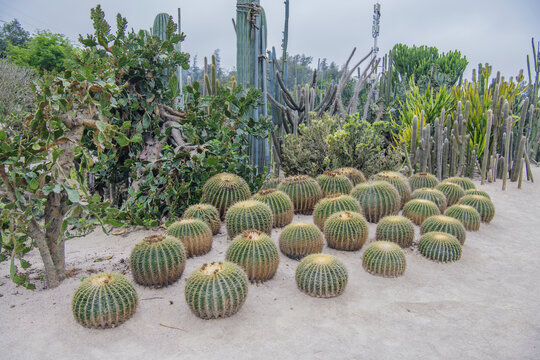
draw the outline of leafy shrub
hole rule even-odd
[[[25,117],[31,112],[34,96],[31,84],[35,74],[32,70],[12,64],[5,60],[0,60],[0,128],[3,128],[8,134],[13,135],[15,132],[20,131],[21,125]]]

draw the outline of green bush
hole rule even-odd
[[[31,112],[34,98],[34,93],[32,89],[32,84],[35,74],[31,69],[15,65],[5,60],[0,60],[0,128],[5,130],[8,134],[12,135],[21,130],[22,124],[26,116]]]

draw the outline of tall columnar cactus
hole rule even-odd
[[[431,201],[435,203],[438,207],[441,213],[444,212],[447,206],[447,202],[445,194],[439,190],[431,188],[422,188],[415,190],[412,194],[411,199],[422,199]]]
[[[319,253],[306,256],[299,264],[296,271],[296,280],[298,288],[303,292],[313,297],[326,298],[334,297],[343,294],[348,281],[348,273],[346,268],[342,261],[333,256]]]
[[[474,183],[471,179],[462,177],[451,177],[444,180],[445,184],[447,182],[456,184],[460,186],[464,190],[476,189],[476,187]]]
[[[491,199],[490,195],[485,191],[484,190],[476,189],[465,190],[465,196],[470,195],[478,195],[483,196],[489,199]]]
[[[213,241],[212,232],[208,225],[201,220],[190,218],[188,219],[183,219],[172,224],[168,229],[168,234],[182,241],[186,250],[188,257],[198,256],[206,254],[211,250]]]
[[[373,176],[372,180],[379,181],[385,181],[393,185],[397,190],[400,196],[401,202],[400,207],[403,207],[411,198],[411,188],[407,179],[407,178],[398,172],[390,171],[383,171]]]
[[[406,267],[406,259],[403,250],[396,243],[385,241],[376,241],[367,247],[363,255],[363,267],[368,272],[375,275],[380,275],[384,277],[398,277],[404,274]]]
[[[335,170],[335,172],[341,175],[345,175],[352,182],[353,186],[355,186],[359,184],[367,181],[365,176],[361,171],[354,168],[348,167],[344,167],[346,168],[342,168]]]
[[[395,187],[389,183],[384,181],[376,181],[358,184],[352,191],[350,195],[360,202],[365,218],[370,222],[376,223],[385,216],[396,214],[399,212],[401,204],[401,199],[399,194]]]
[[[229,207],[236,202],[247,200],[251,195],[249,187],[245,180],[236,175],[227,173],[220,173],[207,180],[202,189],[202,201],[213,205],[218,209],[221,217],[223,217]]]
[[[293,203],[295,209],[295,213],[310,215],[313,211],[316,204],[323,196],[322,190],[316,180],[306,175],[299,175],[286,178],[278,185],[278,190],[282,191],[290,197]]]
[[[248,279],[246,273],[240,266],[230,262],[212,262],[214,263],[205,264],[193,272],[186,281],[185,292],[185,299],[192,312],[197,316],[203,319],[212,319],[229,317],[239,311],[246,298],[248,290]]]
[[[232,205],[227,212],[225,221],[228,235],[231,240],[239,234],[247,230],[258,230],[266,233],[270,235],[272,230],[273,220],[272,210],[269,206],[262,202],[254,200],[246,200]]]
[[[100,273],[85,279],[75,292],[72,301],[72,308],[73,314],[77,322],[86,327],[95,328],[110,328],[115,327],[122,323],[131,317],[135,311],[138,299],[135,289],[129,280],[119,273]]]
[[[451,206],[457,203],[459,199],[465,195],[465,192],[461,186],[457,184],[449,182],[445,182],[436,186],[435,189],[441,191],[446,197],[447,202],[447,206]]]
[[[340,175],[339,173],[330,171],[326,171],[317,177],[317,181],[319,184],[323,192],[323,195],[326,196],[336,194],[349,194],[353,187],[352,182],[344,175]]]
[[[313,224],[302,222],[298,222],[286,226],[281,233],[279,239],[279,244],[281,252],[290,258],[298,260],[310,254],[322,252],[323,246],[323,239],[321,231]]]
[[[245,231],[237,236],[230,245],[226,253],[226,260],[237,264],[245,270],[249,279],[253,282],[262,282],[271,279],[276,272],[279,264],[279,254],[276,246],[268,235],[256,230]]]
[[[273,189],[269,189],[265,190],[261,190],[252,197],[252,200],[260,201],[268,205],[272,211],[273,217],[273,227],[282,227],[286,225],[291,223],[294,215],[294,207],[292,202],[288,195],[281,191]]]
[[[458,204],[467,205],[471,206],[477,210],[480,215],[482,222],[490,223],[495,215],[495,207],[492,201],[484,196],[480,195],[467,195],[460,199]]]
[[[441,214],[439,208],[436,204],[431,201],[422,199],[415,199],[410,201],[404,206],[403,211],[403,216],[407,217],[417,225],[421,225],[425,219],[431,216],[437,215]]]
[[[263,183],[261,190],[272,189],[276,189],[283,179],[281,178],[274,177],[266,180]]]
[[[184,213],[183,218],[185,219],[190,218],[194,218],[199,219],[205,222],[209,226],[212,231],[213,235],[217,234],[220,230],[221,224],[220,216],[218,210],[213,205],[207,204],[198,204],[188,207]]]
[[[409,183],[411,187],[412,191],[423,188],[433,188],[439,184],[438,178],[433,175],[426,172],[421,172],[411,175],[409,178]]]
[[[145,238],[135,246],[130,255],[130,267],[136,283],[146,286],[154,286],[158,287],[170,285],[179,279],[184,270],[186,259],[186,251],[181,241],[171,236],[155,235]]]
[[[440,262],[451,262],[459,260],[461,258],[462,250],[461,246],[456,237],[450,234],[442,232],[430,232],[423,235],[420,239],[418,247],[421,254],[429,259]]]
[[[358,250],[362,247],[366,240],[368,235],[368,228],[367,223],[363,216],[359,213],[348,211],[344,211],[331,215],[326,221],[324,227],[324,233],[329,247],[339,250],[354,251]]]
[[[463,224],[459,220],[449,216],[441,215],[438,215],[427,218],[422,224],[421,227],[421,234],[432,232],[442,232],[450,234],[457,238],[461,245],[463,245],[466,239],[466,230]]]
[[[466,230],[471,231],[475,231],[479,230],[480,226],[481,219],[480,215],[477,210],[473,207],[468,205],[458,204],[450,207],[445,211],[445,215],[452,217],[460,221],[464,226]]]
[[[387,216],[381,219],[376,228],[376,240],[381,241],[386,241],[395,243],[404,248],[412,246],[415,232],[414,230],[414,226],[411,220],[403,216],[396,215],[394,216]]]
[[[363,212],[360,205],[356,199],[348,195],[334,194],[320,200],[315,207],[313,214],[313,218],[315,225],[317,225],[321,231],[324,229],[324,224],[327,219],[333,214],[342,211],[351,211],[359,213]]]

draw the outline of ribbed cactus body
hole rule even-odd
[[[383,171],[373,176],[372,180],[377,181],[385,181],[393,185],[397,190],[400,196],[401,202],[400,207],[402,207],[411,199],[411,195],[412,191],[407,178],[398,172],[390,171]]]
[[[288,195],[292,201],[295,209],[295,213],[305,214],[307,215],[311,215],[316,204],[323,196],[322,190],[316,180],[306,175],[299,175],[286,178],[278,185],[278,190],[282,191]]]
[[[146,238],[137,244],[132,251],[130,257],[130,266],[135,282],[145,286],[155,286],[157,287],[170,285],[179,279],[183,272],[185,265],[186,257],[186,251],[181,241],[171,236],[153,235]]]
[[[272,211],[273,217],[273,227],[282,227],[286,225],[291,223],[294,215],[294,206],[291,200],[288,195],[281,191],[273,189],[268,189],[264,190],[261,190],[252,197],[252,200],[260,201],[268,205]]]
[[[269,206],[262,202],[254,200],[248,200],[239,202],[230,207],[226,215],[226,226],[228,235],[231,240],[238,235],[247,230],[258,230],[270,235],[271,233],[273,222],[273,218],[272,211]]]
[[[344,211],[331,215],[326,221],[324,227],[324,233],[329,247],[339,250],[354,251],[358,250],[362,247],[366,240],[368,235],[368,230],[367,223],[363,216],[359,213],[348,211]]]
[[[108,328],[115,327],[122,323],[131,317],[135,311],[138,299],[135,289],[129,280],[119,273],[100,273],[85,279],[75,292],[72,301],[72,308],[73,314],[77,322],[86,327],[95,328]]]
[[[360,204],[363,210],[363,214],[368,221],[375,223],[385,216],[396,214],[399,212],[401,204],[401,199],[399,194],[395,187],[389,183],[384,181],[376,181],[358,184],[353,190],[350,195],[356,199]]]
[[[340,295],[344,292],[348,279],[348,273],[346,268],[342,261],[332,255],[320,254],[312,254],[304,257],[298,266],[296,272],[296,280],[298,288],[303,292],[313,297],[326,298],[334,297]]]
[[[228,173],[220,173],[207,180],[202,189],[202,201],[211,204],[217,208],[222,218],[229,207],[236,202],[247,200],[251,195],[249,187],[245,180],[236,175]]]
[[[410,201],[404,206],[403,211],[403,216],[408,218],[417,225],[421,225],[425,219],[431,216],[438,215],[441,213],[437,205],[431,201],[427,200],[419,199],[415,199]]]
[[[311,254],[321,252],[323,248],[323,239],[321,231],[313,224],[302,222],[291,224],[285,227],[281,233],[279,239],[279,244],[281,252],[290,258],[297,260]]]
[[[491,199],[490,195],[485,191],[484,190],[476,189],[470,189],[465,191],[465,195],[479,195],[489,198],[487,199]]]
[[[397,277],[403,275],[406,269],[406,260],[404,252],[396,243],[385,241],[376,241],[367,247],[363,255],[363,267],[368,272],[375,275],[380,275],[384,277]]]
[[[463,224],[458,220],[452,217],[447,216],[443,215],[438,215],[427,218],[422,224],[421,229],[421,235],[430,232],[442,232],[450,234],[456,237],[462,246],[464,244],[466,237],[466,230]]]
[[[346,168],[342,168],[335,170],[335,172],[341,175],[345,175],[352,182],[353,186],[355,186],[359,184],[367,181],[365,176],[361,171],[354,168],[348,167],[344,167]]]
[[[436,186],[435,189],[441,191],[446,197],[447,202],[447,206],[451,206],[457,203],[461,197],[465,196],[465,192],[461,186],[457,184],[449,182],[443,182]]]
[[[442,232],[430,232],[423,235],[420,239],[418,247],[421,254],[429,259],[440,262],[451,262],[459,260],[461,258],[462,250],[461,245],[455,236]]]
[[[325,171],[324,173],[318,176],[316,180],[320,186],[324,196],[336,194],[349,194],[353,187],[352,182],[344,175],[340,175],[339,173],[330,171]]]
[[[458,185],[464,190],[466,190],[475,189],[476,187],[474,183],[471,179],[462,177],[451,177],[446,179],[442,182],[447,183],[453,183]]]
[[[313,214],[314,223],[322,230],[324,229],[324,223],[331,215],[341,211],[351,211],[359,213],[363,212],[362,211],[361,207],[356,199],[348,195],[334,194],[335,195],[330,195],[320,200],[315,207]]]
[[[447,207],[447,202],[446,195],[441,191],[436,189],[428,188],[423,188],[417,189],[412,193],[411,199],[422,199],[431,201],[435,203],[438,207],[441,213],[444,212]]]
[[[213,262],[215,263],[205,264],[193,272],[186,281],[185,292],[185,299],[192,312],[197,316],[203,319],[212,319],[228,317],[239,311],[246,298],[248,290],[248,279],[244,270],[236,264],[229,262]]]
[[[206,223],[201,220],[191,218],[189,219],[183,219],[172,224],[168,229],[168,234],[182,241],[186,250],[188,257],[198,256],[206,254],[211,250],[213,241],[212,232]]]
[[[433,188],[439,184],[438,178],[433,175],[426,172],[422,172],[411,175],[408,180],[411,187],[412,191],[423,188]]]
[[[482,223],[483,222],[489,223],[495,215],[495,207],[492,201],[484,196],[480,195],[467,195],[460,199],[458,204],[467,205],[471,206],[477,210],[480,215]]]
[[[190,218],[194,218],[199,219],[205,222],[209,226],[212,231],[213,236],[219,232],[221,226],[221,222],[219,212],[214,205],[206,204],[197,204],[189,207],[184,213],[183,218],[185,219]]]
[[[274,275],[278,267],[279,261],[279,254],[276,246],[268,235],[256,230],[245,231],[237,236],[230,245],[226,253],[226,260],[235,263],[240,266],[245,270],[248,277],[252,282],[262,282],[271,279]]]
[[[468,205],[458,204],[450,207],[445,211],[445,215],[452,217],[460,221],[464,226],[466,230],[471,231],[475,231],[479,230],[481,221],[481,217],[477,210],[473,207]]]
[[[388,216],[381,219],[376,228],[376,240],[392,242],[397,244],[401,247],[408,247],[412,246],[415,233],[414,230],[414,226],[411,220],[403,216],[396,215],[394,216]]]
[[[271,178],[264,181],[262,186],[261,189],[262,190],[272,189],[276,189],[283,179],[275,177],[276,178]]]

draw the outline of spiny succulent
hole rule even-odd
[[[480,215],[482,223],[483,222],[489,223],[495,215],[495,207],[492,201],[484,196],[480,195],[467,195],[462,197],[458,203],[459,204],[467,205],[471,206],[477,210]]]
[[[399,212],[401,204],[401,199],[399,194],[395,187],[389,183],[384,181],[374,181],[358,184],[352,191],[350,195],[356,199],[360,204],[363,210],[363,214],[368,221],[376,223],[383,217],[389,215],[396,214]]]
[[[298,288],[303,292],[313,297],[326,298],[334,297],[342,294],[345,289],[348,279],[348,273],[346,268],[342,261],[335,257],[330,255],[318,253],[309,255],[303,258],[296,270],[296,280]]]
[[[115,327],[122,323],[131,317],[135,311],[138,299],[137,294],[134,287],[128,279],[119,273],[100,273],[85,279],[75,292],[72,301],[72,308],[73,314],[77,322],[86,327],[95,328],[110,328]]]
[[[456,237],[450,234],[442,232],[430,232],[423,235],[420,239],[418,246],[420,253],[424,256],[432,260],[440,262],[451,262],[459,260],[461,258],[462,250],[461,246]]]
[[[377,181],[384,181],[388,182],[394,186],[397,190],[400,196],[401,202],[400,207],[403,207],[411,198],[411,188],[408,181],[406,177],[404,177],[401,173],[392,171],[383,171],[373,176],[372,180]]]
[[[220,213],[220,217],[223,217],[229,207],[236,202],[247,200],[251,195],[249,187],[245,180],[236,175],[228,173],[220,173],[207,180],[202,189],[202,202],[208,203],[216,207]]]
[[[167,234],[172,236],[182,241],[186,250],[187,256],[190,257],[203,255],[207,253],[211,250],[213,241],[212,232],[206,223],[199,219],[189,218],[187,219],[183,219],[172,224],[168,229]]]
[[[450,207],[445,211],[445,215],[452,217],[460,221],[464,226],[466,230],[471,231],[475,231],[479,230],[480,226],[481,219],[480,215],[477,210],[473,207],[468,205],[461,204],[457,204]]]
[[[197,316],[203,319],[212,319],[229,317],[239,311],[246,298],[248,290],[248,279],[244,270],[236,264],[229,262],[214,262],[203,265],[192,273],[186,281],[185,292],[185,299],[192,312]]]
[[[433,188],[440,183],[437,178],[433,175],[426,172],[421,172],[411,175],[409,178],[409,183],[411,187],[412,191],[423,188]]]
[[[172,236],[152,235],[144,239],[135,246],[130,255],[130,265],[133,276],[136,282],[141,285],[158,287],[170,285],[180,278],[184,270],[186,258],[186,252],[182,242]]]
[[[326,171],[320,175],[316,179],[320,186],[323,192],[323,195],[326,196],[336,194],[349,194],[353,187],[352,182],[347,177],[336,172],[330,171]]]
[[[380,275],[384,277],[397,277],[404,274],[406,267],[406,260],[404,252],[396,243],[385,241],[376,241],[367,247],[363,255],[363,267],[368,272],[375,275]]]
[[[368,230],[367,223],[363,216],[360,213],[348,211],[343,211],[331,215],[326,221],[324,227],[324,233],[329,247],[339,250],[354,251],[358,250],[362,247],[366,240],[368,235]]]
[[[272,211],[269,206],[262,202],[254,200],[246,200],[232,205],[227,212],[225,221],[228,235],[231,240],[239,234],[246,230],[258,230],[266,233],[270,235],[271,233],[273,222],[273,218]]]
[[[330,195],[320,200],[315,207],[313,214],[314,223],[322,230],[324,229],[324,224],[327,218],[333,214],[342,211],[351,211],[361,213],[362,211],[360,205],[356,199],[348,195],[334,194],[335,195]]]
[[[220,216],[218,211],[213,205],[207,204],[198,204],[188,207],[184,213],[183,218],[194,218],[199,219],[205,222],[209,226],[212,231],[213,235],[217,234],[220,230],[221,224]]]
[[[445,179],[443,182],[453,183],[458,185],[464,190],[466,190],[475,189],[476,187],[474,183],[471,179],[462,177],[452,177]]]
[[[323,239],[321,231],[313,224],[303,222],[299,222],[288,225],[284,228],[279,237],[279,244],[281,252],[290,258],[297,260],[302,258],[310,254],[322,252],[323,246]]]
[[[463,224],[458,220],[452,217],[444,215],[436,215],[428,218],[422,223],[421,230],[421,235],[430,232],[442,232],[450,234],[456,237],[462,246],[464,244],[466,237],[466,230]]]
[[[244,231],[244,232],[236,237],[230,245],[226,253],[226,260],[235,263],[243,268],[246,272],[249,279],[253,282],[262,282],[271,279],[274,275],[278,267],[279,261],[279,254],[276,246],[268,235],[256,230]]]
[[[261,190],[272,189],[277,189],[277,187],[280,183],[282,180],[282,178],[275,177],[265,180],[263,183]]]
[[[387,216],[381,219],[376,228],[376,240],[381,241],[387,241],[395,243],[402,247],[408,247],[412,246],[414,235],[414,226],[411,220],[403,216],[395,215],[393,216]]]
[[[415,199],[410,201],[404,206],[403,211],[403,215],[413,221],[417,225],[421,225],[425,219],[431,216],[440,214],[440,211],[436,204],[431,201],[422,199]]]
[[[293,202],[295,213],[310,215],[312,212],[315,205],[323,196],[322,190],[316,180],[306,175],[299,175],[286,178],[278,185],[278,190],[282,191],[288,195]]]
[[[476,189],[470,189],[465,191],[465,195],[479,195],[489,198],[487,199],[491,199],[490,195],[485,191],[484,190]]]
[[[294,215],[294,207],[292,202],[288,195],[281,191],[273,189],[268,189],[264,190],[261,190],[252,197],[252,200],[260,201],[268,205],[272,211],[273,217],[273,227],[282,227],[286,225],[291,223]]]
[[[435,203],[438,207],[442,214],[446,208],[447,204],[446,195],[441,191],[436,189],[428,188],[415,189],[412,194],[411,199],[422,199],[431,201]]]
[[[361,171],[354,168],[348,167],[344,167],[346,168],[342,168],[335,170],[335,172],[341,175],[345,175],[352,182],[353,186],[355,186],[359,184],[367,181],[365,176],[364,175]]]
[[[447,202],[447,206],[451,206],[457,203],[461,197],[465,196],[465,192],[461,186],[457,184],[450,182],[444,182],[437,185],[434,189],[441,191],[446,197]]]

